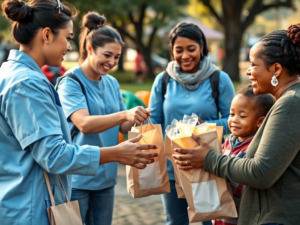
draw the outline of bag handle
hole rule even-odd
[[[156,129],[155,128],[152,122],[148,116],[148,119],[147,120],[150,125],[152,129]],[[142,133],[142,127],[143,127],[141,124],[140,128],[141,127],[140,131],[139,129],[140,132],[138,133]],[[136,127],[136,124],[134,124],[134,127]]]
[[[47,187],[51,202],[52,206],[55,206],[55,202],[52,191],[50,186],[49,177],[48,179],[48,174],[43,168],[43,171],[46,182]],[[66,202],[69,202],[67,195],[61,180],[60,176],[58,174],[58,178],[61,186],[64,192],[66,200]]]

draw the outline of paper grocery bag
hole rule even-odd
[[[171,161],[173,165],[174,171],[175,182],[175,186],[178,198],[185,198],[185,196],[181,183],[179,179],[179,171],[178,166],[175,162],[174,157],[173,159],[172,154],[174,154],[174,147],[172,144],[172,142],[166,134],[165,139],[165,151],[164,153],[167,159]]]
[[[145,169],[139,169],[130,166],[126,166],[127,182],[127,191],[131,194],[133,198],[138,198],[158,194],[170,193],[170,185],[166,167],[166,162],[164,154],[164,145],[162,131],[160,124],[154,124],[149,120],[148,124],[132,129],[139,132],[129,132],[128,135],[129,139],[133,138],[137,136],[142,132],[142,139],[137,143],[144,144],[152,144],[157,146],[159,148],[152,150],[142,150],[149,152],[154,152],[158,153],[158,157],[156,157],[154,163],[148,164]]]
[[[179,176],[188,204],[188,213],[190,222],[197,222],[217,219],[226,218],[233,218],[237,217],[237,213],[230,187],[229,189],[225,180],[214,175],[204,171],[204,169],[193,169],[191,170],[179,170]],[[210,130],[200,136],[201,140],[209,145],[211,149],[221,154],[221,147],[217,132],[216,130]],[[189,137],[176,140],[173,140],[173,144],[175,148],[196,148],[199,144],[190,137]]]
[[[64,188],[63,184],[59,175],[58,176],[59,181],[62,189],[63,189],[66,200],[66,203],[56,205],[53,193],[52,192],[49,179],[48,174],[44,169],[43,171],[44,175],[49,195],[51,201],[51,205],[47,210],[50,225],[82,225],[82,221],[79,206],[78,201],[69,201],[67,194]]]
[[[175,148],[170,139],[166,134],[165,139],[165,156],[172,162],[174,170],[175,184],[175,186],[178,198],[185,198],[185,195],[183,190],[182,187],[179,176],[179,171],[178,166],[175,162],[174,157],[173,159],[172,154],[174,154],[174,148]],[[206,130],[209,129],[215,129],[217,132],[218,138],[221,146],[222,142],[223,132],[223,127],[221,126],[214,126],[213,128],[211,127],[207,128],[202,132],[207,132]],[[193,139],[190,137],[185,138],[177,139],[178,145],[180,146],[184,146],[184,144],[180,142],[185,142],[191,140],[192,140],[192,143],[194,143]],[[202,134],[198,132],[197,129],[194,129],[194,133],[198,135]],[[186,146],[190,146],[188,143]],[[197,147],[197,144],[196,146],[193,147]]]
[[[206,132],[212,129],[216,129],[219,141],[221,144],[222,146],[223,132],[223,127],[221,126],[209,126],[205,132],[200,132],[196,129],[194,129],[194,133],[197,135],[201,135],[201,134]]]

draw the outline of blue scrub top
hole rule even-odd
[[[8,61],[2,64],[0,71],[0,182],[0,224],[7,224],[11,225],[24,224],[36,225],[40,224],[47,225],[49,222],[46,209],[51,206],[50,200],[43,173],[43,168],[48,172],[52,190],[56,204],[65,203],[65,197],[56,174],[64,174],[61,178],[69,198],[71,194],[71,177],[65,174],[95,175],[99,166],[100,154],[99,147],[70,145],[70,132],[57,93],[33,59],[26,54],[16,50],[11,50]]]
[[[208,77],[196,90],[191,91],[186,89],[178,82],[170,77],[170,78],[165,95],[165,99],[163,101],[162,92],[162,81],[163,73],[160,73],[156,78],[153,85],[150,98],[149,107],[151,110],[151,119],[153,123],[162,124],[163,133],[165,134],[165,128],[170,125],[173,119],[182,120],[184,114],[190,115],[194,113],[203,120],[210,123],[215,123],[219,126],[223,126],[224,135],[230,132],[227,122],[230,112],[230,105],[235,93],[233,85],[227,73],[220,71],[219,84],[219,107],[221,115],[221,119],[217,118],[217,108],[214,100],[212,96],[212,90],[210,80]],[[167,168],[170,180],[175,180],[172,163],[168,159]],[[187,97],[187,92],[189,92],[189,97]]]
[[[119,83],[115,78],[109,75],[101,76],[101,80],[95,81],[88,79],[83,73],[80,66],[78,66],[67,71],[66,74],[73,74],[81,81],[85,89],[86,96],[84,95],[78,82],[71,78],[67,77],[61,81],[58,87],[58,91],[59,95],[65,115],[69,122],[70,131],[74,128],[74,125],[69,118],[71,114],[80,109],[88,109],[90,115],[106,115],[126,110],[120,91]],[[77,189],[92,190],[99,190],[114,186],[117,182],[117,172],[118,162],[104,164],[99,166],[96,176],[82,176],[76,175],[72,176],[72,187]],[[84,144],[95,145],[102,147],[108,147],[118,145],[118,140],[119,126],[114,127],[101,133],[89,134],[84,134],[80,132],[76,135],[73,141],[77,144],[84,145]]]

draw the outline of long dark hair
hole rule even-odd
[[[26,3],[20,0],[5,0],[2,4],[2,10],[4,14],[9,20],[13,21],[11,32],[12,36],[18,43],[27,45],[31,42],[40,28],[49,27],[55,36],[57,35],[59,29],[66,27],[67,23],[71,20],[77,15],[77,11],[74,6],[70,4],[64,3],[61,8],[57,8],[59,3],[55,0],[32,0]]]
[[[89,12],[83,17],[82,24],[82,30],[80,36],[80,54],[79,63],[82,63],[87,57],[86,43],[89,41],[95,51],[97,47],[103,47],[106,43],[110,43],[115,42],[120,43],[123,47],[124,43],[119,33],[113,28],[107,25],[106,24],[106,19],[105,17],[100,15],[96,12]]]
[[[195,41],[195,42],[199,43],[200,47],[204,46],[203,47],[203,55],[206,56],[208,55],[209,50],[205,36],[199,27],[192,23],[183,22],[179,23],[170,31],[169,36],[169,44],[170,54],[173,59],[173,46],[175,41],[178,36],[188,38]]]

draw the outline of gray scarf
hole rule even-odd
[[[208,78],[212,75],[214,71],[218,70],[218,68],[214,65],[209,57],[204,57],[200,62],[200,66],[198,71],[197,72],[192,74],[182,73],[178,64],[176,61],[173,61],[169,62],[166,70],[169,75],[175,80],[181,84],[187,89],[192,91],[197,89],[199,86],[201,84]]]

